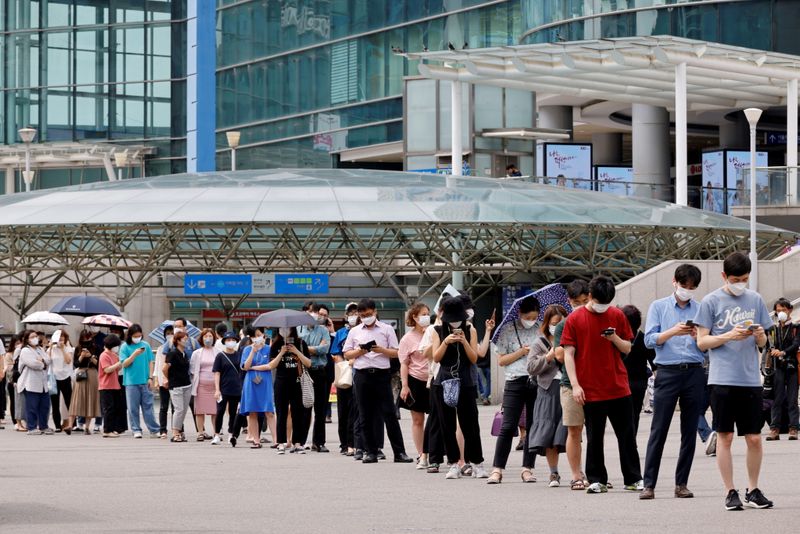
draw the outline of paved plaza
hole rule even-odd
[[[0,532],[229,532],[233,531],[342,532],[649,532],[754,532],[788,532],[800,508],[796,482],[800,477],[799,442],[766,442],[762,489],[777,504],[773,510],[724,511],[722,487],[714,459],[706,457],[699,445],[689,486],[697,496],[691,500],[673,499],[671,478],[677,455],[678,437],[676,419],[665,451],[661,482],[654,501],[640,502],[636,494],[623,491],[613,434],[608,433],[606,450],[610,477],[616,488],[605,495],[588,495],[562,487],[548,489],[545,458],[537,458],[538,484],[523,485],[518,477],[521,452],[512,452],[505,481],[499,486],[487,486],[484,480],[465,479],[453,481],[415,470],[413,465],[391,463],[391,459],[376,465],[363,465],[336,453],[279,456],[271,449],[254,450],[192,442],[174,445],[162,440],[133,440],[130,434],[117,440],[85,435],[30,436],[7,429],[0,432],[2,504],[0,508]],[[495,440],[488,432],[495,407],[480,408],[485,456],[490,466]],[[745,489],[743,441],[735,441],[736,482]],[[405,413],[401,422],[410,454],[412,450],[409,416]],[[337,449],[335,422],[328,426],[329,448]],[[638,438],[642,457],[647,433],[642,429]],[[568,480],[566,458],[561,457],[562,476]],[[650,416],[644,415],[641,429],[649,428]]]

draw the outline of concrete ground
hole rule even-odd
[[[663,459],[661,482],[654,501],[639,501],[637,495],[623,490],[613,433],[607,436],[607,465],[615,489],[604,495],[588,495],[562,487],[548,489],[545,459],[537,459],[539,483],[522,485],[517,467],[508,470],[502,486],[487,486],[484,480],[469,479],[453,480],[415,470],[413,464],[394,464],[390,461],[368,466],[339,455],[335,424],[327,426],[331,454],[279,455],[269,448],[258,450],[193,442],[173,445],[163,440],[133,440],[130,435],[112,440],[82,435],[29,436],[12,431],[10,424],[0,434],[0,532],[180,532],[281,531],[298,533],[332,531],[365,532],[669,532],[789,532],[800,509],[796,482],[800,476],[800,442],[764,442],[765,456],[761,488],[777,504],[773,510],[724,511],[724,494],[714,458],[706,457],[699,441],[690,486],[696,498],[682,501],[671,497],[679,436],[675,420]],[[490,466],[496,440],[488,434],[495,407],[480,408],[484,453]],[[744,442],[738,438],[733,446],[737,485],[744,490]],[[640,455],[644,455],[649,416],[643,416],[639,438]],[[413,451],[408,414],[403,414],[402,427],[410,455]],[[513,451],[508,465],[519,466],[522,453]],[[570,477],[564,456],[560,463],[565,481]]]

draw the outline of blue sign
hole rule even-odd
[[[514,302],[518,299],[523,297],[531,292],[532,288],[526,285],[524,286],[509,285],[502,288],[502,309],[503,317],[509,313]]]
[[[329,293],[329,275],[325,274],[275,274],[275,294],[298,295],[302,295],[325,294]]]
[[[187,295],[247,295],[252,293],[252,276],[249,274],[186,274],[184,278],[184,293]]]
[[[766,135],[766,140],[768,145],[783,145],[787,144],[787,140],[788,138],[787,134],[780,133],[768,132]]]

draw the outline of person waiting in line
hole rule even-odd
[[[456,437],[456,419],[458,419],[464,438],[463,462],[472,464],[472,476],[476,478],[488,478],[483,462],[483,458],[476,400],[477,396],[477,387],[474,382],[471,368],[477,360],[477,334],[474,328],[467,323],[468,315],[462,301],[455,297],[446,299],[442,304],[442,325],[436,327],[432,336],[433,361],[440,364],[439,370],[433,381],[434,395],[433,409],[437,411],[449,464],[446,479],[460,479],[462,475],[458,465],[461,455]],[[455,406],[445,403],[444,381],[455,379],[460,382],[458,398],[450,400]]]
[[[634,421],[634,435],[638,434],[640,419],[649,377],[652,373],[651,369],[656,354],[653,349],[646,346],[644,334],[640,329],[642,325],[642,317],[641,312],[636,306],[626,305],[621,308],[626,317],[635,337],[632,343],[631,352],[623,359],[627,371],[629,384],[631,391]]]
[[[559,454],[566,451],[567,428],[562,424],[562,413],[560,399],[560,384],[561,372],[559,364],[555,357],[554,335],[557,325],[568,316],[566,311],[561,305],[551,305],[546,309],[540,330],[540,337],[533,342],[527,360],[527,369],[531,377],[535,378],[538,389],[533,410],[532,425],[528,434],[528,447],[531,455],[539,455],[546,456],[550,472],[549,479],[549,487],[559,487],[561,479],[558,470]]]
[[[70,342],[67,331],[60,330],[57,342],[52,344],[48,350],[48,355],[52,363],[50,371],[54,374],[57,386],[57,393],[50,396],[52,409],[52,416],[56,432],[64,431],[67,435],[71,434],[71,427],[67,413],[62,417],[60,406],[62,397],[68,412],[71,404],[74,348]]]
[[[118,336],[113,333],[104,338],[104,350],[100,355],[98,364],[99,374],[97,381],[99,393],[101,411],[103,419],[103,438],[118,438],[127,428],[125,422],[126,412],[123,398],[125,394],[119,381],[119,374],[123,364],[119,357],[120,347],[123,343]]]
[[[170,393],[167,377],[163,372],[166,355],[169,350],[165,350],[167,346],[171,346],[172,342],[174,329],[172,325],[166,325],[163,330],[165,341],[157,350],[155,354],[155,362],[153,375],[154,383],[158,385],[159,399],[159,432],[160,438],[167,439],[167,420],[169,411],[171,406]]]
[[[344,346],[345,357],[349,360],[354,360],[354,394],[358,407],[364,452],[362,462],[367,464],[378,463],[378,449],[383,436],[383,425],[385,425],[394,454],[394,462],[399,463],[409,463],[414,461],[406,453],[401,430],[397,420],[392,398],[390,367],[390,359],[397,358],[398,341],[394,330],[390,325],[378,320],[375,301],[363,298],[358,304],[357,310],[361,323],[350,330]]]
[[[98,374],[99,358],[91,352],[93,345],[90,338],[81,337],[81,341],[76,349],[73,361],[75,369],[75,379],[70,406],[70,425],[76,422],[78,418],[82,418],[90,424],[85,424],[84,433],[91,434],[91,419],[100,417],[101,411],[99,400],[99,378]],[[127,424],[124,424],[123,433],[127,428]]]
[[[353,401],[353,387],[343,389],[337,388],[337,399],[338,433],[340,444],[340,454],[347,456],[354,456],[356,449],[356,437],[354,433],[355,405]],[[358,324],[357,303],[351,302],[346,305],[345,312],[345,325],[337,331],[332,341],[330,354],[336,364],[344,360],[343,347],[350,329]]]
[[[502,405],[503,418],[496,444],[492,472],[486,483],[493,484],[501,483],[511,449],[513,438],[524,408],[531,419],[538,389],[529,383],[527,367],[527,360],[532,344],[541,336],[536,328],[541,305],[535,296],[529,295],[516,304],[508,313],[515,320],[507,322],[498,335],[497,340],[498,363],[505,371],[505,384]],[[523,452],[521,478],[524,483],[537,482],[534,474],[535,456],[530,453],[527,440],[523,444]],[[527,430],[531,427],[530,418],[526,423]]]
[[[51,364],[49,357],[41,345],[41,336],[33,330],[25,330],[22,335],[23,345],[20,353],[18,365],[20,376],[17,382],[18,390],[24,394],[27,426],[29,435],[53,434],[53,430],[48,427],[48,421],[50,406],[48,379],[48,368]]]
[[[228,442],[235,447],[237,437],[234,436],[234,427],[242,392],[242,383],[240,362],[237,357],[238,338],[234,332],[230,331],[222,334],[222,341],[224,350],[216,355],[212,369],[214,377],[215,390],[214,397],[217,403],[217,412],[214,424],[214,437],[211,444],[216,445],[221,443],[220,434],[222,429],[224,416],[227,408],[228,418],[228,431],[229,435]]]
[[[185,332],[181,331],[174,334],[171,344],[172,348],[167,354],[162,372],[167,377],[166,384],[170,391],[170,396],[173,406],[172,435],[171,442],[178,443],[186,441],[185,437],[182,432],[186,415],[189,410],[189,405],[191,398],[190,355],[187,351],[189,336]]]
[[[190,374],[192,378],[192,395],[194,399],[194,414],[197,431],[197,441],[209,440],[213,438],[205,432],[205,420],[207,415],[211,417],[212,429],[216,426],[217,403],[215,397],[215,381],[213,368],[217,353],[214,348],[215,341],[215,335],[213,330],[207,328],[202,331],[198,338],[202,347],[193,352],[191,358]]]
[[[218,353],[224,352],[225,348],[224,343],[222,338],[229,330],[228,325],[224,322],[220,322],[215,325],[214,329],[215,337],[215,341],[214,348],[215,354],[220,354]]]
[[[639,498],[643,500],[653,500],[664,447],[676,406],[680,405],[681,431],[681,444],[676,468],[674,494],[676,498],[692,498],[693,494],[687,487],[696,447],[696,433],[704,395],[705,382],[704,355],[697,345],[697,329],[693,321],[699,310],[700,304],[693,298],[701,280],[701,271],[694,265],[684,264],[677,267],[674,273],[672,294],[652,303],[649,309],[645,330],[645,344],[656,351],[654,362],[657,367],[654,396],[654,407],[645,460],[644,489]]]
[[[17,401],[16,382],[18,378],[18,366],[15,365],[16,360],[15,355],[21,348],[22,343],[19,335],[16,334],[11,337],[7,352],[3,355],[4,367],[4,373],[6,380],[6,388],[9,400],[9,414],[16,431],[25,431],[24,424],[24,418],[17,418]]]
[[[159,426],[155,419],[153,405],[153,374],[155,363],[155,358],[150,345],[143,340],[143,331],[141,325],[134,324],[129,327],[125,342],[122,346],[119,353],[122,364],[129,423],[134,438],[142,438],[140,411],[151,438],[159,438]]]
[[[417,302],[408,310],[406,318],[406,326],[411,328],[399,342],[398,355],[401,366],[402,389],[400,394],[401,402],[401,407],[410,411],[412,416],[412,435],[418,456],[417,469],[427,469],[429,465],[424,445],[424,435],[425,415],[430,412],[429,397],[427,386],[429,361],[419,349],[420,343],[425,330],[430,325],[430,309],[423,302]]]
[[[247,417],[247,435],[246,442],[250,443],[252,448],[257,449],[262,448],[261,435],[261,418],[276,412],[273,397],[273,381],[271,372],[273,368],[270,364],[271,347],[275,345],[275,339],[271,340],[271,345],[267,343],[267,339],[262,329],[256,329],[256,333],[252,340],[252,344],[242,351],[241,368],[245,373],[243,380],[242,394],[239,413]]]
[[[289,453],[305,454],[304,444],[307,438],[310,419],[310,408],[305,408],[302,401],[302,391],[300,381],[300,375],[312,366],[311,354],[305,341],[300,338],[296,328],[280,328],[269,350],[266,370],[275,369],[275,405],[277,416],[277,432],[276,439],[278,454],[284,454],[289,446]],[[288,438],[287,422],[290,408],[292,421],[291,443]]]
[[[800,411],[798,407],[798,362],[797,355],[800,344],[800,329],[791,323],[792,304],[786,299],[780,297],[773,306],[777,321],[776,327],[770,331],[768,335],[769,345],[766,350],[770,359],[774,373],[773,385],[774,391],[773,405],[771,410],[770,431],[766,441],[780,440],[780,428],[784,404],[787,408],[789,423],[789,440],[797,440],[800,421]]]
[[[605,465],[604,442],[606,422],[610,421],[617,438],[620,454],[620,461],[626,491],[641,491],[643,486],[639,456],[632,423],[633,419],[631,398],[627,375],[621,355],[630,353],[633,334],[623,312],[610,304],[615,295],[615,287],[612,280],[604,276],[596,276],[590,283],[590,303],[567,317],[560,342],[565,348],[565,366],[569,375],[574,400],[584,408],[587,436],[586,472],[590,484],[586,493],[607,493],[608,475]]]
[[[311,361],[311,367],[309,373],[314,383],[314,405],[313,409],[314,421],[312,436],[312,450],[321,453],[330,452],[325,445],[326,439],[326,424],[328,401],[330,394],[330,386],[327,368],[331,340],[327,325],[329,320],[329,311],[326,306],[314,303],[308,311],[316,323],[314,326],[301,326],[297,328],[297,334],[306,343]]]

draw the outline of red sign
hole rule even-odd
[[[232,313],[230,318],[239,320],[248,319],[255,319],[265,311],[259,310],[237,310]],[[221,310],[213,309],[214,310],[206,309],[201,311],[203,319],[226,319],[225,313]]]

